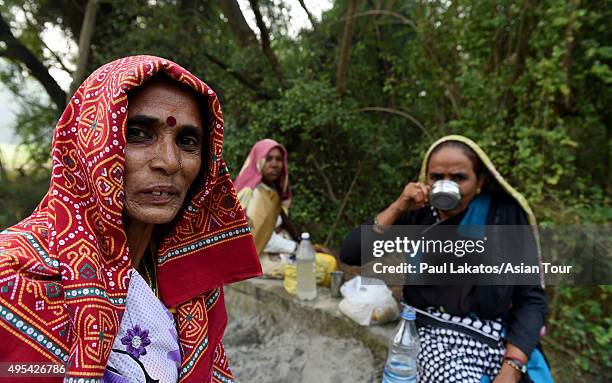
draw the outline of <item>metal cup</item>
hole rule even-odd
[[[342,285],[344,273],[343,271],[334,271],[332,272],[331,273],[331,296],[334,298],[341,298],[340,286]]]
[[[445,211],[452,210],[459,206],[462,196],[460,187],[456,182],[448,180],[440,180],[435,182],[432,186],[429,198],[432,206]]]

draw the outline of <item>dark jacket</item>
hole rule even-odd
[[[547,313],[547,299],[544,289],[540,286],[451,286],[404,286],[403,294],[405,303],[421,309],[429,307],[443,307],[446,312],[462,316],[473,314],[483,319],[503,318],[507,326],[506,340],[522,350],[528,356],[539,342],[539,335]],[[527,225],[528,221],[525,214],[516,201],[505,194],[494,194],[487,216],[487,225]],[[348,234],[343,243],[340,256],[341,261],[350,265],[361,265],[360,226]],[[429,206],[415,211],[405,213],[396,220],[393,225],[430,225],[437,221]],[[464,215],[460,214],[447,220],[443,224],[458,225]],[[370,220],[363,225],[372,225],[374,220]]]

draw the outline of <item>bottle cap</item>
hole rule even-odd
[[[402,319],[409,320],[416,320],[416,313],[415,309],[411,306],[405,305],[404,303],[402,311],[400,315]]]
[[[310,234],[307,232],[303,232],[301,235],[301,239],[304,240],[310,240]]]

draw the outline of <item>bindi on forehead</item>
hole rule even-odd
[[[169,116],[168,118],[167,116],[166,122],[168,126],[172,127],[176,125],[176,118],[173,116]]]

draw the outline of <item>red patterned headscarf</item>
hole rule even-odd
[[[276,185],[281,200],[284,206],[289,207],[292,194],[288,174],[288,157],[286,149],[282,145],[276,141],[271,139],[264,139],[255,143],[251,149],[235,181],[236,190],[239,191],[246,187],[253,189],[261,182],[263,177],[262,172],[265,163],[266,157],[272,149],[277,148],[280,150],[283,156],[283,169]]]
[[[125,308],[131,264],[122,217],[124,198],[123,182],[128,104],[127,93],[159,72],[201,93],[211,119],[208,139],[205,178],[170,233],[161,241],[158,252],[157,275],[160,299],[168,308],[175,308],[182,355],[180,382],[232,381],[221,340],[227,322],[222,285],[260,275],[261,270],[249,229],[222,156],[223,120],[218,99],[212,89],[186,70],[171,61],[151,56],[136,56],[116,60],[96,70],[79,88],[71,99],[56,127],[52,149],[52,175],[48,192],[33,214],[0,234],[0,361],[67,363],[68,376],[87,382],[102,376]]]

